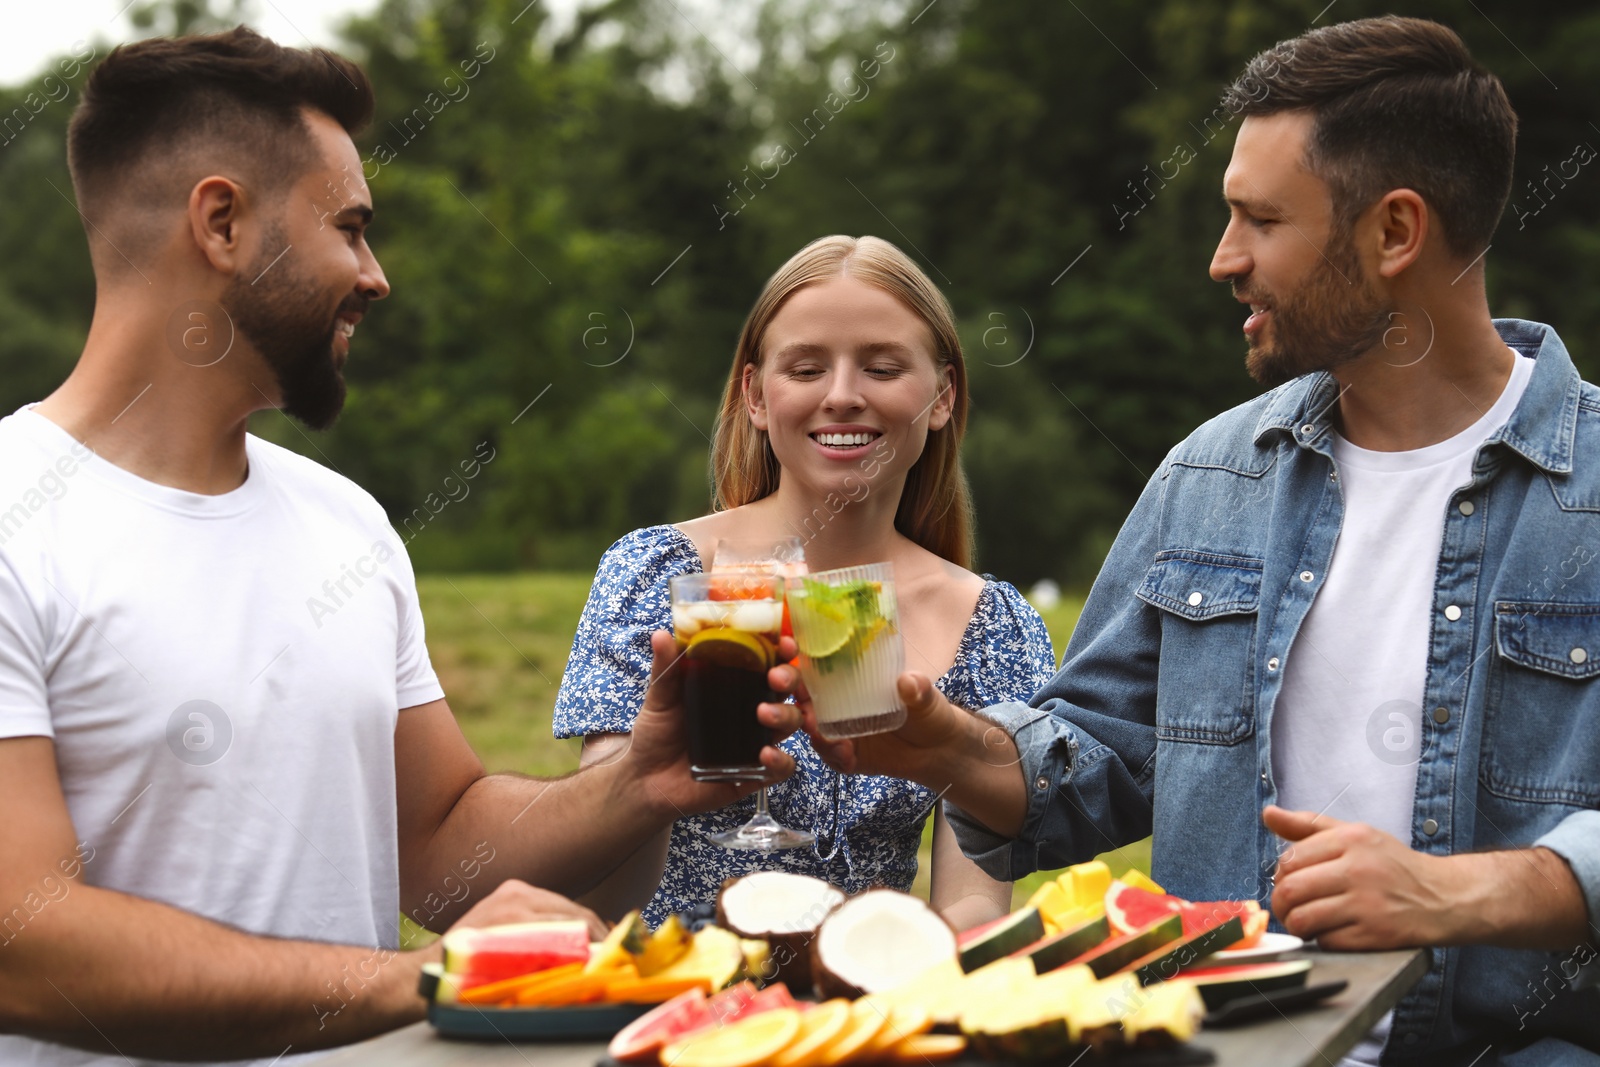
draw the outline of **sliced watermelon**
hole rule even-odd
[[[704,991],[696,989],[672,998],[639,1018],[616,1034],[608,1048],[609,1056],[622,1063],[649,1063],[655,1061],[661,1048],[685,1034],[713,1023]]]
[[[1312,960],[1301,959],[1273,962],[1197,968],[1184,972],[1183,979],[1194,982],[1198,986],[1207,1009],[1213,1011],[1230,1000],[1240,997],[1283,989],[1303,987],[1306,983],[1312,966]]]
[[[1128,965],[1125,969],[1134,972],[1143,986],[1173,978],[1187,970],[1193,968],[1212,954],[1235,944],[1243,937],[1243,926],[1238,916],[1233,916],[1207,930],[1194,934],[1188,934],[1173,942]]]
[[[548,921],[475,928],[459,928],[448,931],[442,939],[445,973],[462,976],[460,989],[543,970],[565,964],[586,962],[591,951],[587,925],[581,921]]]
[[[1087,965],[1097,978],[1102,980],[1182,936],[1182,920],[1177,914],[1168,914],[1145,927],[1131,933],[1115,936],[1068,962],[1066,966]]]
[[[1055,935],[1048,936],[1012,954],[1013,957],[1027,957],[1033,961],[1036,973],[1041,975],[1061,967],[1107,940],[1110,935],[1110,926],[1107,918],[1103,915]]]
[[[1106,894],[1106,911],[1114,929],[1121,933],[1128,933],[1146,926],[1167,914],[1179,914],[1183,916],[1185,936],[1197,935],[1217,926],[1230,917],[1239,916],[1244,934],[1235,948],[1248,948],[1257,943],[1267,927],[1269,916],[1256,901],[1233,901],[1191,902],[1169,894],[1153,892],[1115,880]]]
[[[1042,939],[1045,933],[1042,916],[1036,907],[1025,907],[999,919],[969,931],[958,939],[959,961],[964,971],[970,973],[985,965],[1015,953]]]

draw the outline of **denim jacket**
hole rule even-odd
[[[957,808],[946,806],[964,850],[994,877],[1006,879],[1073,863],[1153,834],[1153,877],[1172,892],[1192,900],[1268,898],[1281,843],[1259,820],[1279,792],[1270,758],[1273,712],[1294,638],[1327,573],[1345,509],[1329,431],[1339,386],[1329,374],[1303,376],[1204,424],[1167,455],[1120,532],[1086,603],[1059,672],[1029,703],[999,704],[982,712],[1014,735],[1030,795],[1019,837],[1001,839]],[[1505,1063],[1597,1062],[1577,1049],[1600,1051],[1600,931],[1600,414],[1600,390],[1581,380],[1554,329],[1532,322],[1497,319],[1495,326],[1512,350],[1537,362],[1519,406],[1475,455],[1472,479],[1449,500],[1435,584],[1411,848],[1436,855],[1545,845],[1568,861],[1582,888],[1591,924],[1589,944],[1554,953],[1476,946],[1433,950],[1431,969],[1397,1009],[1385,1058],[1468,1062],[1492,1041],[1498,1053],[1538,1041]]]

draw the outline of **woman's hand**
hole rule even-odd
[[[771,680],[777,692],[793,693],[814,749],[825,762],[842,773],[893,775],[938,789],[949,783],[928,781],[940,775],[940,769],[967,746],[972,715],[950,703],[922,673],[906,672],[897,679],[897,693],[907,709],[907,721],[895,731],[836,741],[827,739],[820,733],[811,700],[797,669],[783,664],[772,671]],[[785,705],[763,705],[764,710]]]
[[[722,808],[754,792],[760,783],[716,783],[695,781],[690,774],[682,693],[681,647],[669,631],[652,633],[653,673],[644,703],[626,743],[614,758],[627,761],[629,776],[645,793],[643,800],[671,819]],[[796,769],[793,759],[775,744],[801,727],[800,711],[792,704],[761,704],[757,712],[759,720],[773,732],[773,743],[761,749],[761,764],[771,772],[771,782],[786,778]],[[791,659],[797,654],[792,638],[783,638],[779,646],[779,659]],[[776,688],[781,672],[793,670],[782,666],[773,668],[768,681]]]
[[[913,781],[932,789],[1001,836],[1015,837],[1020,831],[1029,800],[1020,767],[1021,758],[1012,736],[1003,728],[949,702],[924,674],[906,671],[897,680],[897,693],[907,710],[907,720],[898,730],[840,741],[829,740],[821,735],[811,701],[796,668],[781,665],[770,673],[774,690],[794,694],[813,747],[826,764],[843,773],[887,775]]]

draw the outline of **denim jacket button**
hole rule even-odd
[[[1469,516],[1473,514],[1475,507],[1472,501],[1468,500],[1463,500],[1458,504],[1458,509],[1462,515]]]
[[[1422,825],[1423,833],[1428,836],[1432,836],[1438,832],[1439,828],[1439,823],[1435,820],[1430,818],[1424,821]]]
[[[1280,664],[1280,660],[1276,657],[1273,657],[1268,660],[1266,667],[1269,672],[1276,672]]]
[[[1311,423],[1306,423],[1300,428],[1302,435],[1309,437],[1315,433],[1316,429],[1315,425]]]
[[[1204,598],[1202,593],[1198,591],[1193,591],[1186,600],[1190,606],[1199,606],[1202,602]]]
[[[1048,788],[1049,783],[1047,777],[1041,775],[1035,782],[1035,788],[1039,790],[1044,790]]]
[[[1444,610],[1444,614],[1447,620],[1452,621],[1456,621],[1460,619],[1462,614],[1461,608],[1456,605],[1449,605]]]
[[[1570,661],[1575,664],[1583,664],[1587,659],[1587,653],[1585,649],[1581,647],[1574,647],[1569,654]]]
[[[1299,576],[1301,581],[1305,583],[1310,583],[1314,578],[1313,572],[1306,570],[1301,572]]]
[[[1448,723],[1450,719],[1450,711],[1445,707],[1441,706],[1434,709],[1433,714],[1433,718],[1436,723],[1440,725],[1444,725]]]

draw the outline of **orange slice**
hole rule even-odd
[[[861,1054],[869,1058],[874,1058],[910,1038],[924,1033],[931,1029],[933,1022],[931,1015],[922,1007],[910,1004],[894,1006],[888,1022],[866,1046]]]
[[[800,1031],[802,1023],[800,1010],[792,1008],[784,1008],[759,1013],[728,1025],[700,1031],[666,1046],[660,1054],[660,1062],[675,1067],[756,1067],[786,1048]]]
[[[510,1003],[521,993],[564,981],[582,972],[584,963],[573,963],[473,987],[459,994],[458,999],[461,1003],[480,1005]]]
[[[957,1057],[967,1049],[967,1037],[956,1034],[917,1034],[909,1037],[895,1045],[888,1051],[888,1061],[895,1063],[937,1062]]]
[[[723,666],[751,671],[765,671],[774,664],[773,650],[757,635],[741,630],[723,627],[700,631],[690,638],[685,652],[690,658]]]
[[[891,1021],[891,1007],[870,997],[864,997],[851,1004],[849,1023],[840,1035],[818,1052],[816,1062],[817,1067],[834,1067],[854,1057],[867,1047]]]
[[[850,1002],[843,999],[833,999],[818,1005],[805,1012],[801,1031],[794,1041],[773,1058],[771,1067],[811,1067],[820,1051],[841,1034],[850,1023]]]

